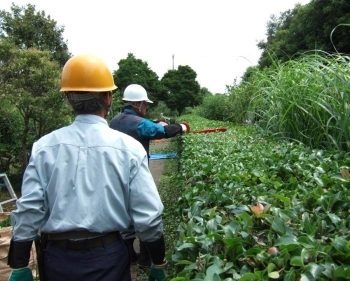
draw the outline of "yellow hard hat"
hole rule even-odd
[[[115,90],[117,87],[114,83],[112,74],[106,64],[100,58],[93,55],[87,54],[82,54],[80,55],[76,55],[69,59],[64,66],[62,71],[61,78],[61,92],[81,92],[79,91],[88,92],[103,92]]]

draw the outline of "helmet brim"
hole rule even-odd
[[[152,103],[154,102],[148,99],[146,100],[132,100],[123,98],[122,100],[126,102],[139,102],[144,101],[148,103]]]

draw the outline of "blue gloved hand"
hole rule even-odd
[[[34,281],[31,269],[28,267],[23,267],[25,268],[13,269],[12,268],[12,272],[8,280],[9,281]]]
[[[149,276],[148,280],[151,281],[164,281],[165,279],[165,273],[164,268],[166,264],[166,263],[163,265],[159,265],[161,266],[155,265],[152,264],[152,265],[149,272]]]

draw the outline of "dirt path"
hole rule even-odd
[[[160,180],[163,172],[164,166],[166,159],[160,159],[158,160],[150,160],[149,165],[150,170],[154,179],[156,186],[159,187]],[[156,153],[157,149],[159,149],[166,148],[169,144],[169,140],[163,140],[165,141],[155,142],[151,142],[150,147],[150,152],[152,153]]]

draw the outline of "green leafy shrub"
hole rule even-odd
[[[156,107],[153,107],[148,110],[147,115],[148,115],[150,119],[156,119],[160,118],[162,112],[163,114],[163,115],[168,117],[175,118],[179,114],[175,111],[170,110],[163,101],[159,101]]]
[[[196,109],[196,112],[202,117],[211,120],[225,121],[229,121],[230,117],[231,105],[230,105],[228,96],[219,94],[215,94],[217,95],[206,95],[203,99],[201,106]]]
[[[10,217],[9,215],[8,217],[2,220],[0,220],[0,228],[3,228],[11,226],[11,222]]]
[[[183,146],[179,161],[179,177],[183,193],[177,202],[179,221],[177,226],[178,239],[175,243],[171,258],[175,272],[171,277],[173,281],[182,280],[349,280],[350,266],[349,260],[350,252],[349,236],[350,222],[348,218],[350,177],[349,171],[350,163],[348,154],[343,152],[312,149],[300,143],[263,138],[252,126],[231,127],[225,133],[197,134],[189,134],[182,137]],[[194,128],[210,127],[212,121],[197,117],[181,116],[191,123]]]

